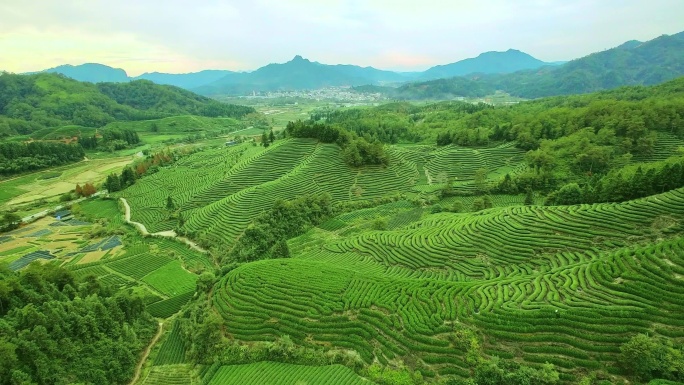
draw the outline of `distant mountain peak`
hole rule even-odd
[[[422,77],[428,79],[446,78],[456,76],[463,76],[474,73],[494,74],[509,73],[527,69],[535,69],[550,64],[537,59],[526,53],[512,48],[505,51],[490,51],[482,53],[476,57],[462,60],[457,62],[444,65],[439,65],[426,70]]]
[[[296,55],[291,61],[292,62],[310,62],[309,60],[304,58],[300,55]]]

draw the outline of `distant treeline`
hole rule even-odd
[[[59,142],[36,141],[27,143],[21,142],[0,142],[0,175],[6,176],[24,172],[38,170],[43,168],[57,166],[82,160],[85,155],[83,148],[77,144],[67,144]]]
[[[336,126],[308,121],[297,121],[287,123],[285,132],[287,136],[298,138],[313,138],[325,143],[337,143],[342,149],[342,154],[345,162],[351,166],[356,167],[364,165],[388,165],[389,159],[384,150],[383,145],[379,140],[375,140],[371,138],[359,137],[356,133],[347,131],[343,128]]]

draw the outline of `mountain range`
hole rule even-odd
[[[507,74],[489,74],[448,78],[429,81],[408,83],[394,89],[378,89],[390,97],[401,99],[448,99],[458,96],[485,96],[500,90],[525,98],[536,98],[549,96],[588,93],[628,85],[652,85],[661,83],[684,75],[684,32],[673,35],[663,35],[647,42],[629,41],[617,47],[579,58],[558,66],[546,66],[531,70],[525,70]]]
[[[501,52],[485,52],[476,57],[430,68],[422,72],[396,72],[352,65],[328,65],[309,60],[298,55],[286,63],[272,63],[250,72],[237,72],[222,70],[207,70],[188,74],[146,73],[137,77],[128,77],[124,70],[91,63],[78,66],[65,65],[49,69],[43,72],[57,72],[80,81],[97,82],[123,82],[141,79],[149,80],[159,84],[174,85],[206,96],[227,95],[247,95],[257,92],[315,89],[332,86],[363,86],[363,90],[371,89],[397,99],[447,99],[459,96],[483,96],[501,90],[517,96],[529,98],[577,93],[584,93],[613,88],[624,85],[655,84],[684,75],[684,32],[673,35],[664,35],[647,42],[631,40],[616,47],[567,62],[548,63],[535,58],[526,53],[512,49]]]
[[[416,80],[426,80],[444,77],[460,76],[476,72],[488,74],[508,73],[523,69],[537,68],[556,63],[546,63],[520,51],[510,49],[504,52],[487,52],[475,57],[448,64],[433,67],[423,72],[397,72],[353,65],[327,65],[306,59],[299,55],[285,63],[272,63],[251,72],[236,72],[224,70],[209,70],[184,74],[174,74],[154,72],[146,73],[136,77],[129,77],[124,70],[113,68],[100,64],[89,63],[76,66],[66,65],[48,69],[42,72],[60,73],[75,80],[91,82],[124,82],[142,79],[149,80],[159,84],[172,85],[197,92],[204,95],[241,95],[267,91],[315,89],[331,86],[346,86],[398,84]]]

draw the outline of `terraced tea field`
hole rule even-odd
[[[288,334],[297,344],[354,349],[367,362],[387,363],[402,359],[420,360],[428,370],[420,371],[427,377],[449,374],[470,377],[466,348],[450,337],[461,329],[473,329],[482,337],[485,354],[518,359],[533,367],[549,361],[561,372],[563,381],[576,381],[581,370],[601,369],[614,374],[619,346],[638,332],[680,339],[684,337],[684,239],[679,235],[684,228],[684,188],[627,203],[553,207],[519,206],[492,209],[473,214],[432,214],[392,231],[366,231],[359,235],[343,236],[331,222],[291,241],[293,258],[252,262],[229,273],[214,290],[213,307],[223,316],[227,336],[244,341],[264,341]]]
[[[334,384],[339,385],[372,385],[369,381],[360,377],[348,368],[340,365],[335,365],[319,367],[267,362],[261,362],[253,364],[222,366],[207,383],[211,385],[260,385],[264,384],[275,385],[291,385],[295,384],[322,385]]]
[[[171,197],[184,221],[181,229],[196,238],[205,237],[214,244],[231,244],[241,233],[256,215],[268,208],[278,199],[290,200],[307,193],[329,193],[335,202],[373,199],[398,193],[420,193],[422,186],[443,184],[447,177],[456,176],[464,191],[471,191],[473,175],[479,163],[484,162],[494,176],[521,165],[522,152],[509,145],[479,150],[466,149],[451,146],[434,151],[428,145],[393,149],[389,152],[391,158],[389,167],[375,167],[351,168],[343,163],[339,147],[333,144],[323,144],[307,139],[280,140],[266,149],[245,144],[233,147],[216,149],[197,153],[140,181],[122,193],[132,207],[132,220],[145,224],[151,232],[170,230],[177,225],[170,210],[166,209],[167,197]],[[425,179],[424,174],[432,175],[429,181]]]

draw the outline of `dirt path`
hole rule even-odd
[[[160,337],[162,333],[163,329],[163,322],[159,322],[158,331],[144,351],[142,356],[136,367],[134,378],[130,381],[129,385],[135,384],[139,379],[143,364],[147,359],[151,349],[156,343]]]
[[[144,224],[136,222],[130,220],[131,216],[131,209],[128,203],[125,198],[120,198],[120,199],[124,206],[125,210],[124,218],[126,222],[133,225],[144,235],[148,235],[165,237],[178,239],[180,241],[188,245],[193,249],[200,252],[207,254],[209,253],[208,250],[204,249],[188,238],[179,236],[172,230],[165,231],[153,233],[149,233]]]

